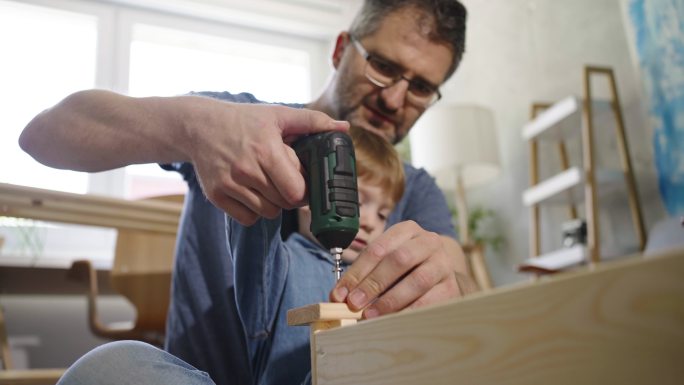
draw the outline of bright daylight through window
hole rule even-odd
[[[165,171],[155,164],[130,166],[123,169],[95,174],[53,169],[40,164],[19,148],[18,139],[22,130],[34,116],[76,91],[101,87],[136,97],[181,95],[191,91],[207,91],[252,92],[258,99],[270,102],[308,102],[311,98],[311,55],[321,48],[316,42],[307,39],[283,37],[279,34],[194,19],[159,11],[129,8],[121,3],[80,0],[0,0],[0,104],[3,108],[0,118],[0,182],[75,193],[105,194],[128,199],[183,193],[187,188],[178,173]],[[0,265],[69,266],[73,258],[86,255],[102,268],[111,263],[115,230],[5,217],[0,214]]]
[[[252,92],[258,99],[271,102],[305,102],[310,100],[309,54],[305,51],[185,31],[137,23],[133,28],[133,36],[130,53],[129,95],[134,96],[168,96],[184,94],[190,91],[227,90],[234,93],[246,91]],[[134,198],[163,193],[175,193],[185,185],[176,174],[164,171],[155,165],[137,165],[126,167],[127,198]]]
[[[94,88],[95,82],[97,19],[92,16],[0,0],[0,83],[2,87],[0,94],[0,105],[4,106],[0,119],[0,150],[3,165],[0,169],[0,182],[79,193],[85,193],[87,189],[87,174],[53,169],[41,165],[19,149],[17,142],[20,132],[33,116],[62,99],[65,95],[81,89]]]

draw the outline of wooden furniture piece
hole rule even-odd
[[[111,324],[102,324],[97,309],[98,285],[97,272],[89,260],[74,261],[68,275],[72,278],[87,284],[88,310],[88,321],[92,333],[100,337],[116,340],[129,339],[140,340],[161,347],[164,341],[166,317],[170,300],[171,274],[175,239],[174,235],[135,231],[119,230],[116,241],[114,261],[110,275],[110,284],[115,291],[126,298],[135,308],[136,314],[134,322],[118,322]]]
[[[570,266],[587,260],[591,263],[599,263],[601,250],[598,211],[598,195],[599,185],[612,186],[613,191],[626,191],[639,250],[644,251],[646,237],[633,168],[631,163],[623,116],[614,74],[611,68],[588,66],[584,68],[584,96],[583,101],[571,96],[554,104],[536,103],[532,105],[530,122],[524,126],[523,138],[529,142],[530,187],[523,193],[523,203],[530,208],[530,258],[522,268],[553,271],[559,266]],[[542,254],[540,243],[539,209],[541,205],[562,203],[567,205],[569,217],[573,219],[578,217],[576,203],[584,201],[587,230],[587,244]],[[598,170],[595,164],[595,152],[594,133],[599,110],[608,110],[612,112],[621,164],[621,172]],[[561,163],[562,172],[541,182],[539,176],[539,146],[541,142],[556,143]],[[602,75],[609,79],[611,97],[609,101],[594,99],[590,80],[596,75]],[[581,134],[581,142],[583,166],[571,167],[566,148],[566,140]],[[583,193],[572,188],[583,188]]]
[[[318,385],[404,385],[425,384],[514,385],[569,384],[599,385],[610,384],[633,385],[653,384],[668,385],[681,384],[684,378],[684,285],[684,248],[648,258],[639,257],[604,263],[578,271],[560,273],[535,283],[496,289],[440,305],[402,312],[341,328],[319,331],[314,340],[315,379]]]
[[[91,331],[97,336],[115,340],[131,339],[144,341],[159,347],[163,347],[167,314],[170,298],[171,278],[176,235],[172,234],[142,230],[120,229],[117,232],[113,264],[110,274],[110,282],[113,289],[124,297],[134,306],[136,313],[135,322],[119,322],[107,325],[101,322],[97,310],[98,283],[96,270],[88,260],[79,260],[73,262],[69,275],[73,278],[84,282],[88,288],[88,320]],[[157,197],[147,200],[182,203],[183,195]]]
[[[473,242],[462,245],[463,250],[467,260],[470,276],[474,278],[479,289],[485,291],[490,290],[494,287],[484,254],[484,245],[479,243],[474,244]]]
[[[182,206],[182,196],[138,201],[131,201],[99,196],[66,193],[6,184],[0,184],[0,215],[113,228],[117,229],[115,256],[110,278],[111,285],[136,307],[136,321],[132,325],[108,326],[101,323],[97,314],[97,285],[96,272],[88,261],[77,261],[69,273],[74,277],[80,277],[87,284],[89,292],[89,323],[94,334],[102,337],[115,339],[124,338],[138,339],[160,345],[162,341],[169,298],[173,253],[177,228]]]
[[[0,385],[54,385],[64,372],[64,369],[43,369],[17,370],[13,368],[13,362],[10,354],[10,350],[5,325],[3,310],[0,307],[0,361],[2,361],[2,366],[0,369]]]
[[[318,332],[334,328],[356,324],[357,320],[362,317],[362,312],[352,312],[345,303],[319,303],[309,305],[304,307],[288,310],[287,317],[288,326],[295,326],[310,325],[310,335],[312,379],[312,384],[316,385],[318,376],[315,371],[317,367],[316,356],[316,336]]]
[[[152,200],[138,201],[133,201],[101,196],[68,193],[0,183],[0,215],[9,217],[26,218],[41,220],[120,229],[137,230],[176,235],[182,205],[175,202],[156,201]]]

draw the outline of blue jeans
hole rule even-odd
[[[56,385],[138,385],[142,384],[151,385],[216,385],[207,373],[196,369],[182,360],[170,354],[151,345],[137,341],[117,341],[102,345],[89,352],[79,359],[69,368]]]

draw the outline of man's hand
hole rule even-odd
[[[289,144],[299,135],[332,130],[346,130],[349,123],[334,120],[325,114],[317,111],[296,109],[280,106],[217,103],[216,110],[209,113],[205,110],[200,120],[194,122],[187,132],[192,139],[189,154],[205,194],[212,203],[226,212],[243,225],[251,225],[260,217],[275,218],[283,208],[290,209],[305,203],[305,181],[301,173],[299,160]]]
[[[443,236],[424,230],[414,221],[405,221],[392,226],[366,248],[343,276],[331,293],[329,298],[334,302],[347,302],[352,310],[359,310],[365,307],[364,318],[371,318],[409,308],[413,308],[435,303],[463,295],[473,290],[474,286],[467,274],[456,272],[457,267],[465,266],[463,252],[455,241],[451,240],[451,245]]]
[[[23,149],[41,163],[57,168],[91,172],[97,172],[134,164],[153,163],[192,162],[205,194],[213,204],[222,209],[244,225],[253,224],[260,215],[271,218],[276,216],[281,208],[291,208],[302,204],[305,194],[305,182],[299,170],[299,161],[288,144],[300,135],[331,130],[346,130],[350,124],[334,120],[322,112],[289,108],[284,106],[229,103],[211,98],[192,96],[135,98],[101,90],[87,90],[72,94],[56,105],[35,117],[22,132],[19,143]]]

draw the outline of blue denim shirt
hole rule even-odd
[[[182,174],[189,187],[178,233],[172,284],[172,293],[167,322],[166,350],[199,369],[208,372],[216,385],[250,385],[256,383],[265,384],[270,375],[264,375],[264,350],[254,346],[256,340],[248,335],[248,330],[255,331],[254,327],[245,324],[238,313],[235,282],[240,274],[234,274],[233,265],[227,255],[226,247],[225,214],[210,203],[204,195],[191,163],[177,163],[162,166],[166,169],[176,171]],[[406,183],[404,195],[388,219],[387,227],[405,220],[414,220],[426,230],[455,237],[454,229],[445,199],[432,178],[423,170],[405,164]],[[233,94],[226,92],[204,92],[197,95],[238,103],[260,103],[252,94]],[[332,279],[332,273],[324,273],[304,276],[300,285],[315,285],[314,279]],[[327,299],[327,293],[333,283],[321,282],[326,289],[324,297],[304,303],[305,304]],[[307,333],[306,328],[294,329],[294,333]],[[261,328],[276,333],[283,328]],[[307,358],[305,368],[310,365]],[[255,376],[263,381],[256,382]]]
[[[228,217],[226,227],[228,249],[235,268],[235,290],[238,310],[245,329],[253,376],[256,384],[298,384],[305,380],[310,369],[309,328],[304,326],[287,326],[287,310],[328,300],[328,294],[335,284],[332,259],[328,251],[298,233],[292,234],[285,243],[280,238],[280,218],[273,220],[262,219],[252,226],[245,227]]]

